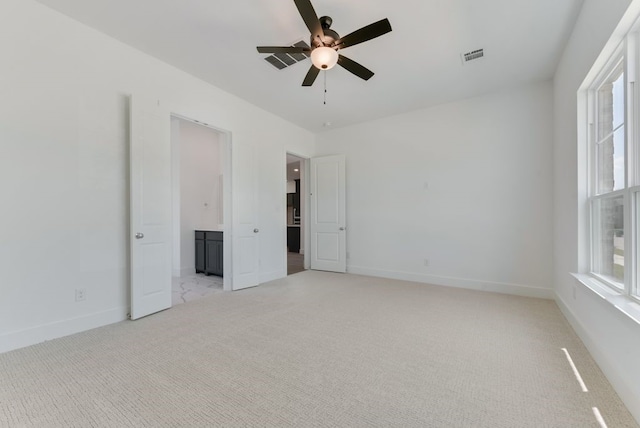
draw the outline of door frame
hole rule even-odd
[[[284,200],[283,205],[285,208],[284,235],[284,277],[288,276],[287,232],[286,209],[287,204],[286,200],[287,196],[287,182],[286,178],[287,170],[287,154],[299,158],[304,167],[301,176],[305,180],[301,180],[301,195],[303,195],[304,212],[301,218],[301,228],[304,235],[303,258],[303,266],[305,270],[310,270],[310,230],[309,225],[310,199],[308,196],[309,191],[310,167],[310,157],[298,154],[285,148],[283,157],[284,159],[284,184],[283,188]]]
[[[233,231],[232,224],[232,143],[232,133],[229,131],[190,117],[177,113],[170,109],[170,119],[175,118],[191,122],[211,129],[219,134],[219,152],[222,158],[223,194],[223,268],[224,272],[223,279],[223,291],[232,291],[233,277],[232,242]],[[172,149],[171,157],[172,167],[171,173],[172,177],[172,185],[177,177],[178,184],[180,181],[180,170],[173,167],[177,154],[179,160],[180,141],[178,142],[176,154]],[[172,204],[175,204],[176,194],[172,190]],[[174,214],[172,211],[172,225],[175,221]],[[173,241],[171,245],[176,245]]]

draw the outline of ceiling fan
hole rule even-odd
[[[378,37],[392,31],[390,23],[386,18],[359,29],[343,37],[331,29],[332,19],[326,15],[318,18],[310,0],[293,0],[303,20],[311,33],[310,47],[287,46],[289,47],[263,46],[256,47],[259,53],[310,54],[313,65],[310,68],[301,86],[311,86],[317,78],[320,70],[328,70],[337,64],[357,76],[365,80],[371,79],[374,73],[358,63],[338,53],[338,51]]]

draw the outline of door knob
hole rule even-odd
[[[135,237],[136,239],[140,239],[144,238],[144,234],[139,232],[137,233],[136,233]]]
[[[339,230],[341,231],[343,231],[347,228],[343,227],[340,227]]]
[[[256,227],[253,231],[254,233],[258,233],[259,231],[258,227],[257,229]]]

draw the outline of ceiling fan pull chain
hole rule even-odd
[[[327,75],[326,71],[323,72],[324,76],[324,105],[326,105],[327,87]]]

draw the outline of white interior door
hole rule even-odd
[[[255,163],[255,152],[252,147],[234,148],[233,165],[233,202],[232,216],[233,220],[232,253],[232,290],[238,290],[259,285],[259,231],[256,219],[258,203],[258,178]]]
[[[170,117],[169,112],[156,100],[147,100],[137,96],[132,96],[130,110],[131,114],[130,133],[130,186],[131,282],[131,319],[136,319],[169,308],[171,304],[171,269],[172,263],[171,228],[171,168]]]
[[[311,159],[310,188],[311,199],[310,197],[311,213],[310,218],[311,248],[311,269],[345,273],[346,269],[346,204],[345,181],[345,155],[335,155]]]

